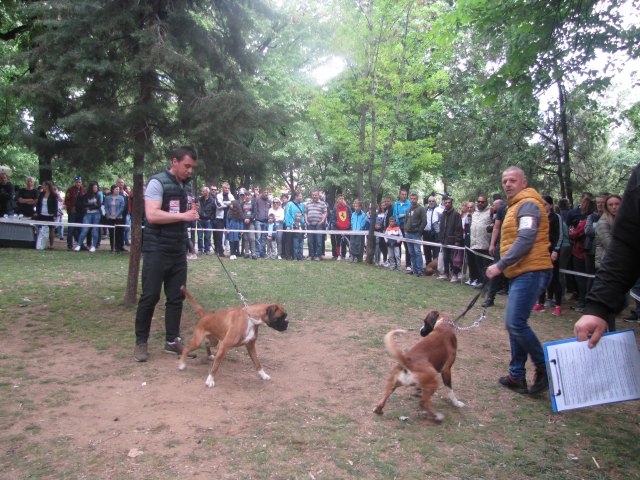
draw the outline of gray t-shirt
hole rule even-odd
[[[159,201],[163,201],[163,189],[162,185],[160,181],[154,178],[149,181],[146,188],[144,199],[146,200]],[[184,189],[183,183],[179,186]]]

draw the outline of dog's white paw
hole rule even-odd
[[[212,355],[208,356],[208,359],[212,361],[215,359],[215,355]]]
[[[444,419],[444,415],[440,413],[436,413],[434,420],[437,422],[442,422]]]
[[[258,373],[262,379],[266,381],[271,379],[272,378],[263,371],[265,370],[260,370]]]
[[[178,369],[181,371],[185,369],[186,367],[186,363],[179,363]]]
[[[206,381],[206,385],[210,388],[213,388],[215,385],[214,377],[213,377],[210,375],[209,375]]]
[[[462,402],[458,401],[455,403],[453,403],[453,405],[459,408],[461,408],[465,406],[466,405]]]

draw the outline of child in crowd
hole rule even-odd
[[[229,230],[243,230],[244,212],[240,204],[237,200],[234,200],[230,203],[229,208],[228,217],[226,223],[226,235],[229,242],[230,254],[230,260],[235,260],[239,254],[239,241],[242,234],[241,232],[232,232]]]
[[[375,255],[375,266],[380,266],[381,265],[380,261],[382,253],[381,245],[385,243],[385,238],[376,236],[375,239],[376,248]],[[375,233],[383,233],[383,223],[381,220],[377,220],[375,224]]]
[[[274,241],[276,240],[277,230],[277,226],[274,214],[269,214],[268,219],[266,241],[267,239],[266,247],[266,251],[267,259],[276,259],[276,249],[274,249]]]
[[[299,261],[303,260],[303,255],[304,235],[305,225],[302,220],[302,212],[296,212],[295,219],[291,227],[293,238],[293,258]]]
[[[376,216],[376,222],[379,221],[382,223],[382,231],[384,234],[385,224],[385,219],[387,215],[386,208],[387,208],[387,204],[386,200],[382,200],[384,201],[380,202]],[[387,250],[387,244],[385,239],[381,238],[379,243],[375,245],[379,245],[383,260],[383,263],[378,262],[383,266],[386,267],[390,266],[387,260],[388,251]]]
[[[351,231],[360,231],[365,230],[365,227],[367,219],[366,215],[362,210],[362,202],[359,200],[355,200],[353,205],[354,209],[351,219]],[[363,236],[359,235],[351,235],[350,240],[351,253],[350,262],[357,263],[360,254]]]
[[[388,253],[388,259],[390,266],[389,271],[396,270],[401,271],[400,240],[391,239],[387,239]],[[394,216],[389,216],[389,226],[386,231],[386,235],[397,237],[400,239],[404,238],[402,232],[397,224]]]

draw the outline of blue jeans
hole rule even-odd
[[[211,249],[211,231],[204,231],[198,230],[198,250],[201,252],[209,252]],[[205,229],[209,229],[213,228],[211,220],[207,220],[201,219],[198,224],[199,228]],[[203,248],[203,236],[204,238],[204,251]]]
[[[99,225],[101,214],[99,210],[94,212],[86,212],[83,219],[83,223],[89,225]],[[82,244],[90,229],[90,227],[83,227],[78,240],[78,245],[82,245]],[[95,247],[96,246],[99,234],[99,228],[95,226],[92,230],[92,246]]]
[[[83,218],[81,214],[75,213],[68,213],[68,223],[83,223]],[[73,238],[74,228],[80,229],[80,227],[69,226],[67,234],[67,245],[70,249],[73,245]]]
[[[528,324],[528,318],[541,293],[546,290],[551,280],[553,273],[552,269],[524,273],[510,280],[509,293],[506,306],[505,319],[506,328],[509,333],[511,351],[510,374],[513,379],[521,379],[526,377],[525,363],[529,354],[534,365],[540,368],[545,368],[544,352],[541,344],[535,333]]]
[[[130,244],[130,228],[125,228],[124,231],[124,241],[126,245]],[[125,224],[129,226],[131,225],[131,215],[127,213],[125,221]],[[127,196],[127,200],[128,202],[128,198]]]
[[[320,258],[322,255],[322,235],[316,234],[308,233],[308,239],[309,259]],[[322,230],[322,227],[317,225],[310,225],[306,227],[308,232]]]
[[[414,274],[422,274],[424,269],[423,266],[423,260],[422,256],[421,245],[415,243],[407,242],[408,250],[411,257],[411,263],[412,269]],[[404,236],[408,239],[421,240],[421,234],[407,233]]]
[[[295,238],[294,236],[293,241],[293,258],[296,259],[302,259],[303,257],[303,250],[304,238]]]
[[[255,232],[255,247],[256,251],[254,253],[258,256],[266,257],[266,233],[268,222],[260,222],[256,220],[254,224],[257,231],[262,231],[262,233]]]

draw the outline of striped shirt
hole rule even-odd
[[[322,201],[316,201],[318,202],[311,201],[306,204],[305,209],[306,217],[306,221],[311,225],[316,225],[320,223],[323,219],[323,217],[327,210],[326,204]]]

